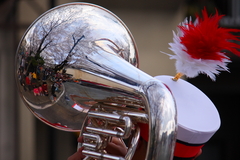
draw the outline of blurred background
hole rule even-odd
[[[23,104],[19,98],[15,83],[14,75],[15,53],[19,42],[22,36],[30,24],[40,15],[46,11],[58,5],[77,1],[65,0],[1,0],[0,3],[0,102],[0,160],[64,160],[76,151],[77,143],[76,144],[77,134],[57,130],[47,126],[35,118]],[[85,2],[93,3],[108,9],[117,15],[127,25],[134,37],[138,47],[140,63],[140,69],[153,76],[160,75],[175,75],[174,61],[168,59],[170,58],[159,51],[170,53],[168,42],[172,42],[172,30],[176,31],[176,26],[187,16],[193,16],[205,6],[209,13],[215,13],[216,8],[220,14],[226,15],[221,21],[220,26],[240,29],[240,0],[143,0],[90,0]],[[229,53],[233,62],[228,65],[231,73],[227,72],[220,73],[215,83],[204,75],[188,80],[209,96],[219,111],[222,123],[219,130],[203,148],[203,153],[197,160],[232,160],[239,159],[239,154],[240,142],[238,130],[240,109],[239,108],[240,86],[239,82],[240,58],[236,57]]]

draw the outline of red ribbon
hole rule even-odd
[[[198,154],[200,150],[204,145],[205,144],[194,144],[184,143],[184,142],[182,143],[178,141],[176,143],[174,154],[175,157],[187,158],[194,157]]]

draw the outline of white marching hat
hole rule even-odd
[[[167,76],[164,75],[160,76],[156,76],[155,78],[163,82],[169,89],[171,91],[176,102],[178,127],[176,148],[174,154],[175,157],[187,158],[191,158],[195,156],[199,152],[202,147],[214,134],[218,130],[220,126],[220,119],[219,114],[215,106],[212,102],[204,93],[194,86],[188,82],[184,80],[180,79],[176,81],[174,81],[172,76]]]

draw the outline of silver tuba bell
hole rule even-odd
[[[133,38],[130,32],[123,22],[115,15],[106,9],[99,6],[87,3],[68,3],[70,4],[61,5],[50,10],[43,14],[31,24],[19,43],[16,56],[16,78],[19,92],[25,104],[28,108],[38,119],[54,128],[66,131],[75,132],[80,132],[80,135],[84,137],[84,148],[83,152],[88,158],[103,159],[132,159],[139,139],[140,131],[138,124],[143,123],[149,124],[149,136],[147,152],[145,159],[150,160],[169,160],[173,158],[173,154],[176,136],[176,112],[175,103],[170,91],[166,88],[164,84],[138,69],[138,52]],[[118,157],[104,152],[104,149],[111,137],[118,137],[131,142],[128,147],[128,154],[124,157]]]

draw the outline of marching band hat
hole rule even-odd
[[[163,76],[156,76],[155,78],[163,82],[171,91],[176,102],[177,112],[177,120],[178,124],[177,139],[174,155],[174,160],[185,158],[186,159],[191,159],[196,156],[204,145],[214,134],[218,130],[220,126],[220,117],[218,112],[215,106],[211,100],[201,91],[193,85],[182,79],[177,80],[179,81],[174,81],[172,76],[167,76],[161,75]]]

